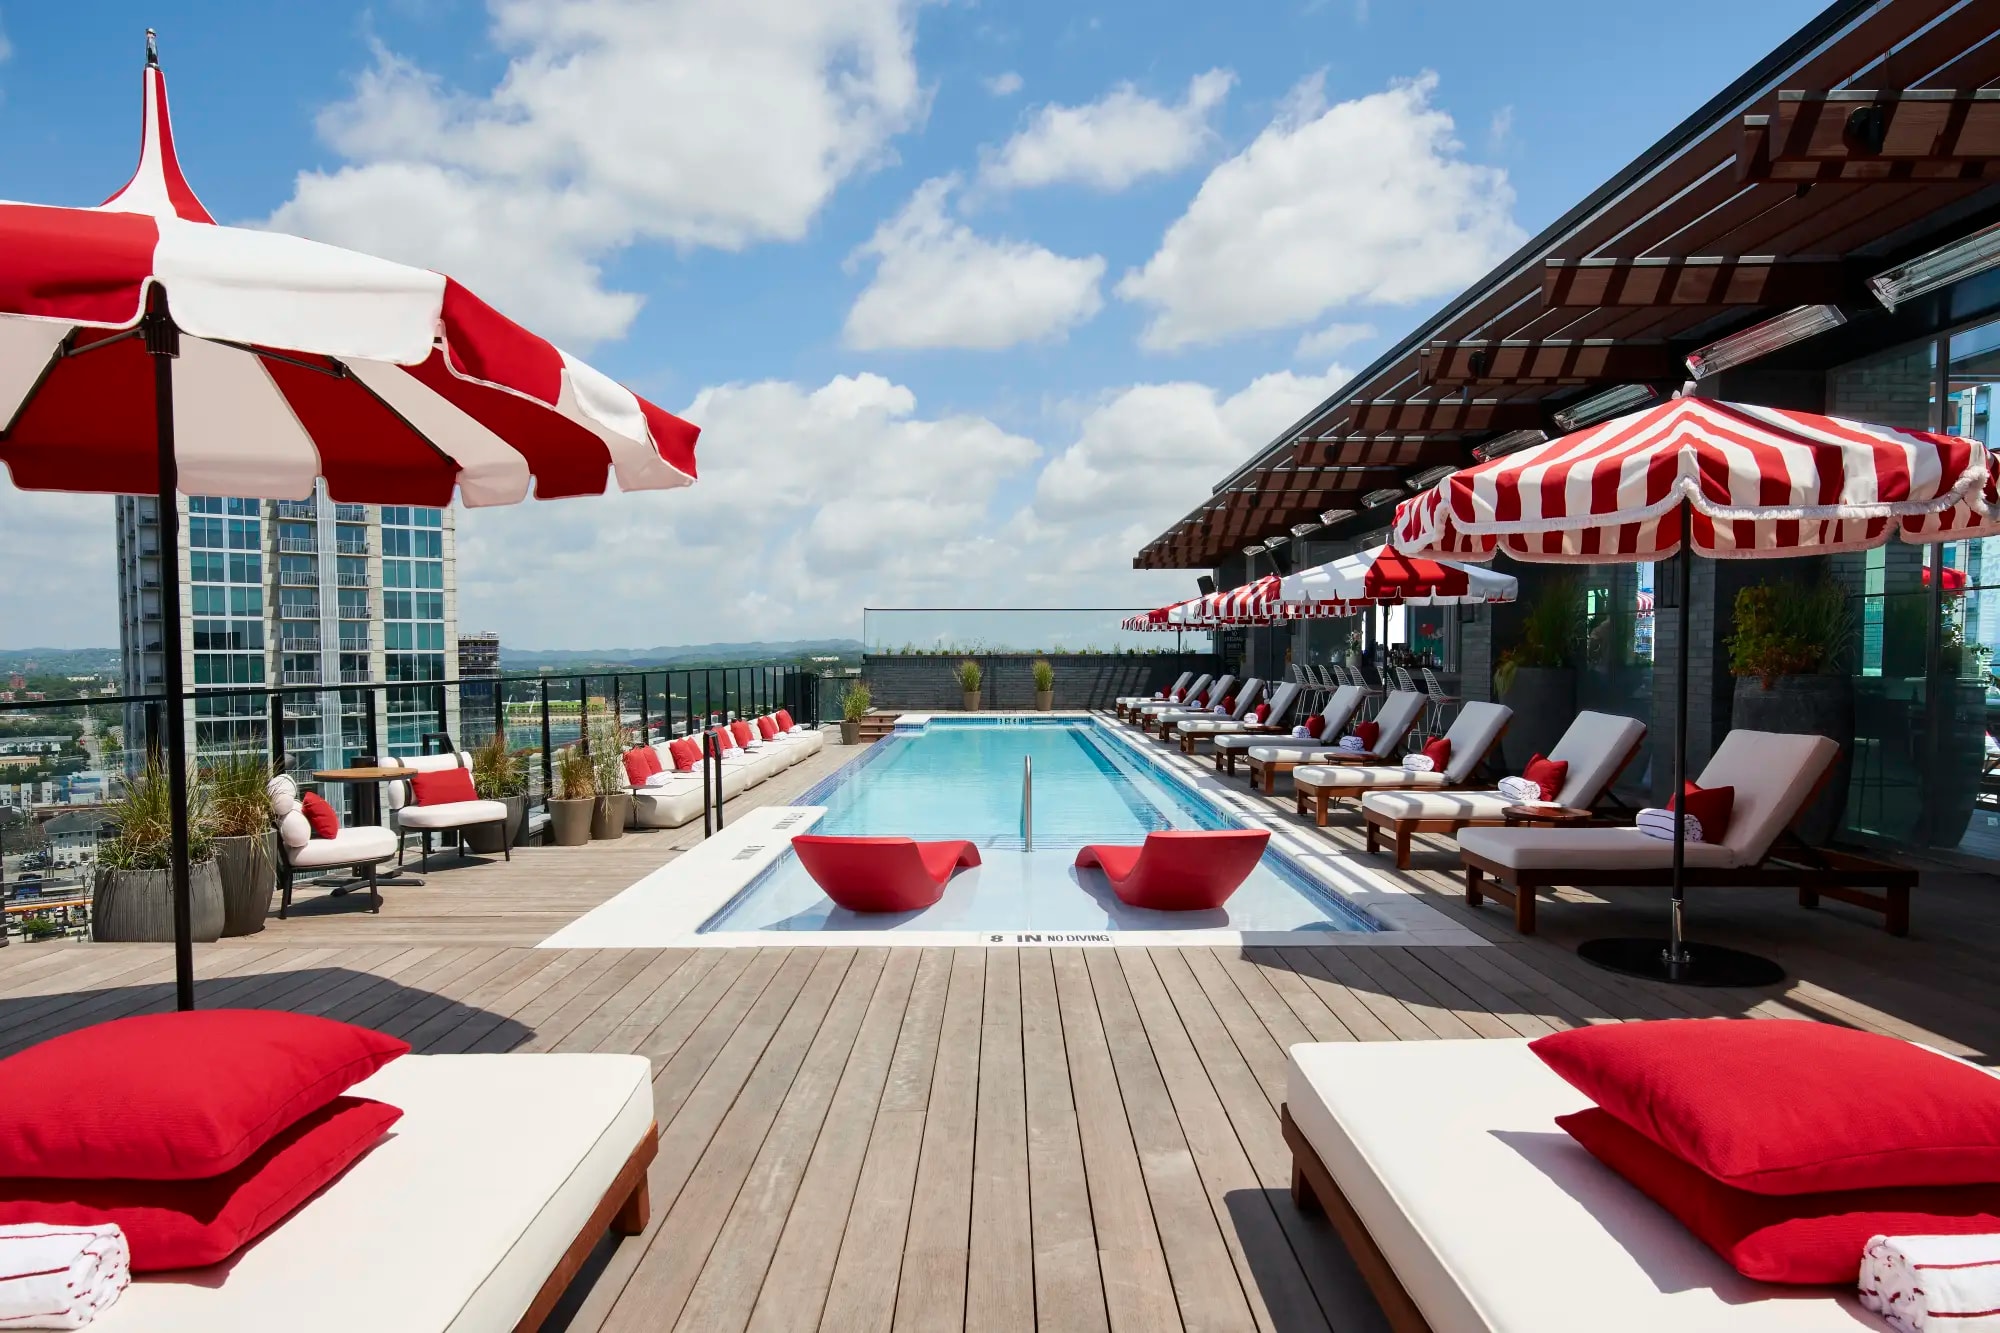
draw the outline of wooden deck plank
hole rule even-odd
[[[1103,1333],[1109,1328],[1078,1123],[1051,955],[1046,948],[1020,950],[1020,983],[1024,1092],[1027,1139],[1027,1184],[1030,1201],[1036,1327],[1046,1333]]]
[[[980,1042],[987,953],[976,948],[953,950],[952,973],[937,1048],[892,1327],[899,1333],[916,1333],[964,1327],[973,1183],[973,1157],[977,1124]]]
[[[979,1045],[979,1065],[965,1327],[973,1333],[1004,1333],[1032,1329],[1036,1321],[1035,1274],[1028,1164],[1028,1141],[1019,950],[999,950],[988,953]]]

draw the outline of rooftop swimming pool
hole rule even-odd
[[[901,728],[797,800],[797,806],[825,807],[811,831],[832,834],[971,839],[982,849],[983,865],[955,876],[939,903],[922,911],[884,916],[853,914],[833,905],[788,851],[699,926],[699,932],[870,931],[1084,932],[1186,930],[1367,932],[1381,928],[1366,914],[1274,847],[1222,910],[1170,913],[1131,908],[1119,901],[1099,872],[1074,868],[1077,849],[1088,843],[1139,843],[1150,830],[1235,828],[1245,825],[1095,718],[1001,717],[940,718]],[[1024,759],[1032,762],[1032,847],[1022,798]]]

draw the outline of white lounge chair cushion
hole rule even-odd
[[[699,773],[677,775],[661,786],[643,789],[634,793],[632,819],[634,825],[641,828],[678,828],[700,818],[704,809],[703,785]],[[739,775],[725,774],[723,788],[725,801],[731,794],[732,781],[740,789],[743,780]]]
[[[1645,726],[1636,719],[1586,710],[1578,714],[1546,757],[1569,765],[1563,785],[1554,799],[1560,804],[1578,808],[1591,808],[1616,776],[1620,766],[1645,734]]]
[[[365,826],[343,828],[333,839],[310,838],[302,847],[285,846],[285,856],[295,870],[349,865],[374,860],[388,860],[397,855],[397,836],[385,827]]]
[[[1291,1046],[1286,1100],[1291,1116],[1359,1216],[1434,1333],[1538,1333],[1585,1328],[1634,1333],[1852,1333],[1886,1327],[1860,1311],[1853,1290],[1775,1288],[1740,1276],[1673,1218],[1586,1152],[1551,1122],[1589,1103],[1516,1040],[1445,1040],[1432,1042],[1307,1044]]]
[[[1456,820],[1501,822],[1503,810],[1515,803],[1496,791],[1451,791],[1447,792],[1389,791],[1368,794],[1362,800],[1363,808],[1396,819],[1415,820]]]
[[[1482,701],[1470,701],[1461,705],[1459,712],[1445,736],[1451,743],[1450,757],[1443,771],[1452,785],[1465,782],[1511,720],[1512,710],[1508,706]]]
[[[281,840],[288,849],[295,851],[305,846],[311,839],[312,834],[310,822],[294,800],[292,808],[279,819],[277,827]]]
[[[1294,770],[1293,782],[1312,786],[1337,788],[1382,787],[1446,787],[1451,780],[1446,772],[1417,770],[1396,766],[1347,765],[1307,765]]]
[[[503,802],[495,800],[473,800],[430,805],[407,805],[397,812],[398,822],[403,829],[422,831],[446,830],[502,821],[507,818],[507,807]]]
[[[1586,828],[1509,827],[1464,829],[1457,834],[1460,849],[1513,869],[1663,869],[1672,867],[1672,842],[1652,837],[1632,827]],[[1728,844],[1687,843],[1685,864],[1696,867],[1725,867],[1746,864]]]
[[[466,751],[455,755],[450,753],[390,758],[384,761],[386,766],[406,768],[414,772],[435,772],[458,768],[471,769],[473,757]],[[401,822],[402,811],[415,805],[413,785],[404,779],[382,783],[384,806]]]
[[[1324,740],[1281,735],[1244,735],[1222,734],[1217,737],[1215,743],[1218,749],[1253,752],[1260,747],[1272,749],[1322,751],[1330,748]]]
[[[91,1327],[104,1333],[210,1333],[225,1329],[283,1329],[287,1333],[466,1333],[512,1329],[581,1231],[654,1120],[650,1064],[644,1057],[600,1054],[404,1055],[350,1090],[401,1107],[404,1115],[380,1143],[310,1201],[226,1265],[196,1273],[141,1277]]]

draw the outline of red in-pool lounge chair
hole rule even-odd
[[[1074,862],[1078,868],[1097,867],[1102,870],[1119,899],[1130,906],[1167,911],[1207,910],[1221,907],[1255,868],[1271,836],[1267,830],[1149,832],[1143,846],[1091,845],[1082,848]]]
[[[980,865],[978,848],[972,842],[959,840],[919,842],[906,837],[833,836],[804,834],[793,837],[792,846],[805,870],[837,905],[855,912],[888,913],[918,910],[937,903],[955,870]]]

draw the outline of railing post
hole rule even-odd
[[[437,730],[441,733],[449,734],[448,715],[448,697],[447,692],[448,686],[441,684],[437,686],[436,699],[436,716]],[[458,743],[455,737],[453,745]]]
[[[285,753],[283,723],[283,695],[273,690],[268,696],[268,705],[270,736],[271,772],[275,775],[285,771]]]
[[[382,751],[378,748],[377,729],[377,698],[375,689],[371,688],[363,691],[364,707],[364,747],[362,752],[364,756],[380,759]]]
[[[579,705],[578,718],[579,734],[578,743],[586,756],[590,755],[590,747],[588,729],[588,676],[578,676],[578,701]]]
[[[649,744],[651,739],[650,732],[649,694],[646,673],[642,670],[639,677],[640,689],[640,703],[641,725],[639,731],[640,744]]]
[[[497,675],[492,683],[493,695],[493,719],[494,734],[502,738],[500,743],[503,748],[512,749],[506,737],[506,713],[503,681]]]
[[[548,677],[542,676],[539,682],[539,696],[541,731],[541,753],[545,803],[552,798],[553,791],[552,736]]]

